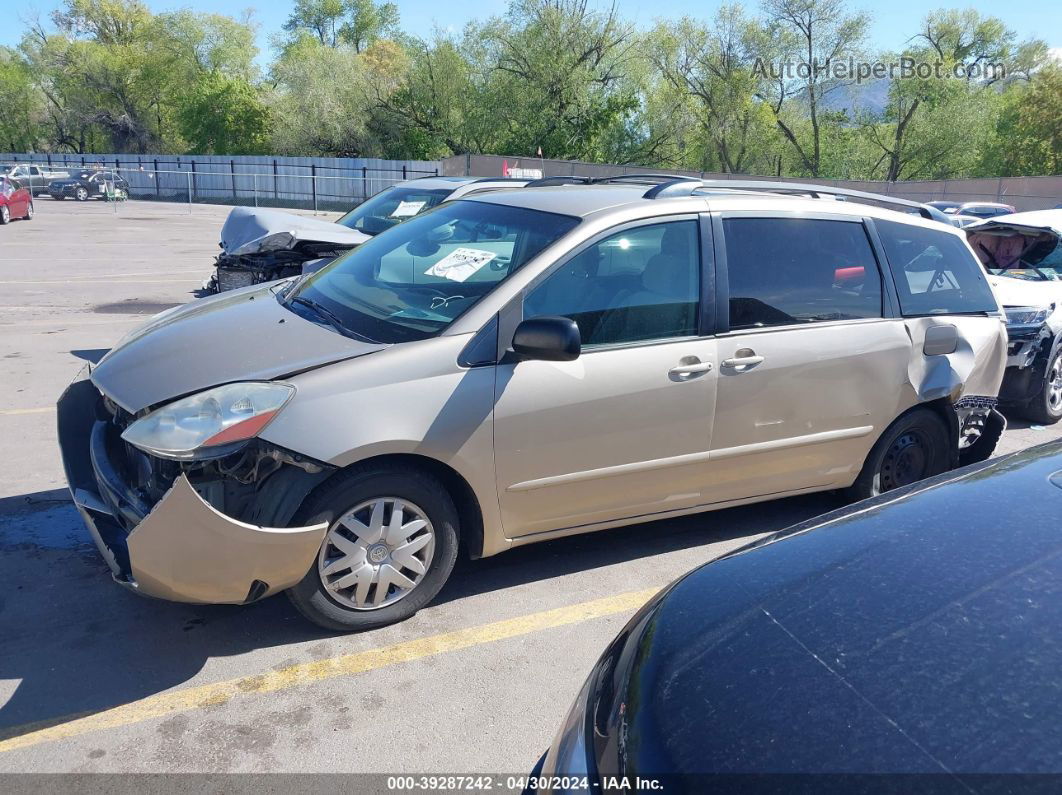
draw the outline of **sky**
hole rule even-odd
[[[851,7],[866,10],[872,15],[871,44],[873,49],[899,49],[916,30],[927,10],[951,6],[959,8],[974,7],[982,13],[1000,17],[1023,38],[1038,36],[1045,38],[1050,47],[1062,53],[1062,3],[1027,0],[1011,0],[1003,6],[996,2],[949,3],[932,0],[850,0]],[[428,38],[436,27],[458,31],[470,20],[481,19],[504,12],[507,0],[465,0],[461,3],[440,4],[437,0],[393,0],[399,7],[403,29],[415,35]],[[262,51],[259,60],[263,66],[271,60],[270,36],[280,30],[294,3],[289,0],[147,0],[148,7],[157,12],[184,8],[221,13],[237,17],[250,8],[259,24],[258,44]],[[616,0],[622,15],[642,27],[649,27],[657,17],[675,18],[684,15],[708,19],[713,16],[722,1],[718,0],[695,4],[678,0],[654,0],[651,4],[636,0]],[[21,20],[34,18],[38,13],[43,20],[60,4],[60,0],[0,0],[0,7],[7,6],[9,12],[0,14],[0,45],[17,45],[25,26]],[[756,5],[755,0],[746,0],[745,5],[751,9]]]

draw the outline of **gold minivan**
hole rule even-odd
[[[284,590],[308,618],[330,629],[364,629],[402,620],[429,602],[445,584],[460,551],[474,558],[557,537],[809,492],[844,489],[855,499],[878,494],[989,456],[1005,424],[994,407],[1008,352],[1004,323],[985,276],[960,231],[931,220],[920,206],[871,194],[779,183],[629,177],[600,184],[532,187],[450,202],[381,233],[314,274],[213,296],[161,314],[130,335],[63,394],[58,413],[60,443],[73,498],[117,581],[144,594],[186,602],[247,603]]]

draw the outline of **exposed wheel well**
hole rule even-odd
[[[950,400],[946,398],[938,398],[938,399],[915,405],[897,417],[896,420],[915,410],[921,408],[930,409],[939,415],[948,430],[951,447],[949,453],[950,469],[959,466],[959,427],[958,416]]]
[[[451,495],[458,513],[460,524],[460,545],[471,559],[481,558],[483,546],[483,522],[482,513],[477,497],[468,482],[453,468],[435,459],[415,454],[385,454],[361,460],[344,468],[338,469],[327,479],[316,487],[314,491],[323,487],[339,474],[354,468],[363,469],[377,466],[398,465],[418,468],[431,474],[439,480]]]

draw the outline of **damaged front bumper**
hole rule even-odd
[[[1007,363],[1003,381],[1000,391],[1000,402],[1006,406],[1014,406],[1023,405],[1040,395],[1044,388],[1044,381],[1055,335],[1050,328],[1045,324],[1038,327],[1008,327],[1008,350]]]
[[[57,403],[58,434],[64,467],[73,501],[116,582],[140,593],[169,600],[196,603],[247,603],[287,588],[300,581],[311,566],[327,531],[327,524],[299,527],[264,527],[228,516],[206,500],[182,471],[154,504],[141,490],[131,486],[116,459],[115,429],[101,413],[102,397],[84,370]],[[304,477],[296,490],[308,491],[316,481]]]

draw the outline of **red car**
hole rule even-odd
[[[33,217],[34,209],[30,190],[17,181],[7,177],[0,177],[0,225],[6,225],[12,218],[24,218],[28,220]]]

